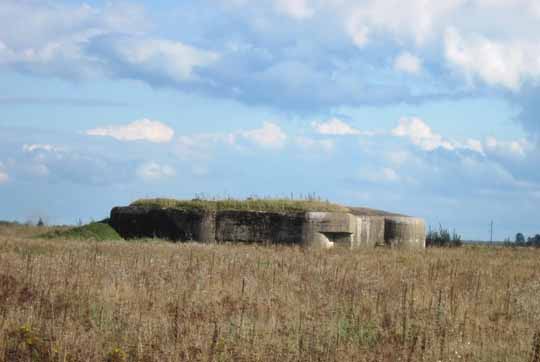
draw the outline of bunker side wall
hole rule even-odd
[[[201,232],[206,229],[202,226],[205,219],[204,214],[200,212],[189,212],[172,209],[160,209],[130,206],[128,207],[119,207],[115,208],[111,211],[110,222],[111,226],[125,239],[144,238],[151,238],[155,237],[173,241],[203,240],[208,237]]]
[[[356,231],[354,237],[353,244],[353,248],[357,248],[374,247],[378,245],[384,245],[384,239],[385,221],[384,217],[380,216],[356,216]]]
[[[279,213],[242,211],[221,211],[216,214],[215,233],[218,242],[254,242],[268,244],[297,244],[301,243],[304,218],[302,213],[289,213],[285,214]]]
[[[426,231],[425,222],[421,219],[409,217],[385,217],[384,235],[385,243],[390,246],[394,247],[413,248],[425,248]]]

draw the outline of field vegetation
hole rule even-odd
[[[34,237],[44,229],[15,225],[0,225],[0,360],[13,362],[24,361],[142,361],[439,361],[540,361],[540,249],[482,247],[430,248],[419,252],[381,248],[365,250],[309,250],[296,247],[264,247],[252,245],[221,245],[175,244],[154,240],[104,242]]]
[[[208,199],[198,198],[190,200],[181,200],[160,198],[154,199],[143,199],[133,202],[131,206],[143,206],[161,208],[173,208],[183,210],[220,211],[225,210],[248,211],[285,212],[327,211],[328,212],[348,212],[349,208],[312,197],[300,200],[284,198],[259,198],[237,199],[228,198],[226,199]]]
[[[119,234],[106,222],[95,222],[77,227],[58,227],[37,236],[38,237],[46,239],[68,239],[73,240],[114,241],[123,240]]]
[[[426,247],[459,247],[463,245],[462,237],[454,231],[452,233],[447,229],[439,225],[439,230],[434,230],[430,227],[426,236]]]

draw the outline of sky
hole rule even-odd
[[[304,197],[309,194],[347,205],[371,207],[425,218],[430,226],[454,229],[466,239],[488,240],[492,219],[495,239],[540,233],[540,3],[536,0],[167,0],[156,1],[0,0],[0,219],[26,222],[42,218],[51,224],[71,224],[106,218],[111,208],[145,197],[187,198]]]

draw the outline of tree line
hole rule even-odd
[[[524,234],[522,233],[517,233],[515,237],[514,243],[507,241],[506,244],[510,244],[514,246],[535,247],[540,247],[540,234],[537,234],[533,236],[530,236],[526,238]]]

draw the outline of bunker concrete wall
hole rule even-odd
[[[304,219],[302,213],[289,213],[285,214],[265,212],[235,211],[222,211],[217,213],[215,227],[216,240],[219,242],[256,242],[270,244],[298,244],[302,239],[302,227]]]
[[[385,219],[384,236],[386,243],[391,246],[411,248],[425,248],[426,233],[426,229],[424,221],[418,218],[406,217],[386,217]]]
[[[188,212],[172,209],[160,209],[141,207],[119,207],[115,208],[111,211],[110,224],[124,239],[143,238],[151,238],[156,237],[171,240],[185,241],[190,240],[205,240],[204,232],[202,226],[204,217],[203,213],[193,212]]]
[[[307,212],[305,214],[302,235],[302,242],[305,246],[328,248],[336,245],[345,245],[351,247],[356,230],[356,218],[353,214],[345,213],[319,212]]]
[[[207,243],[220,242],[253,242],[269,244],[299,244],[311,247],[322,247],[343,246],[351,248],[372,247],[379,245],[386,245],[404,247],[425,247],[425,225],[423,220],[409,217],[381,215],[355,215],[347,213],[319,212],[293,213],[282,213],[243,211],[187,211],[172,209],[161,209],[136,206],[114,208],[111,212],[110,225],[125,239],[156,237],[174,241],[184,241],[195,240]]]
[[[384,245],[385,243],[384,235],[385,225],[385,218],[381,216],[356,216],[356,230],[352,246],[353,248],[368,247],[374,247],[378,245]]]

